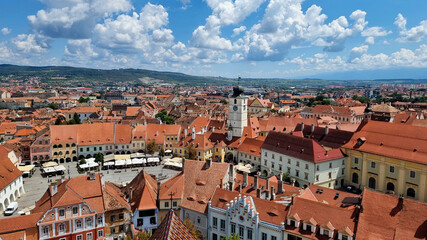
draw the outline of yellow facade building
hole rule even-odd
[[[347,155],[346,162],[346,184],[362,189],[366,187],[382,192],[386,192],[413,199],[425,202],[427,201],[427,128],[401,124],[372,121],[367,122],[363,122],[360,130],[355,133],[350,141],[343,146],[343,151]]]

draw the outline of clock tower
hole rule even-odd
[[[229,126],[228,138],[235,137],[242,137],[244,127],[248,126],[247,125],[247,110],[248,98],[243,95],[243,87],[239,86],[235,86],[233,89],[233,94],[229,98],[229,107],[228,128]],[[240,81],[240,76],[239,79]]]

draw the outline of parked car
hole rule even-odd
[[[18,208],[18,203],[16,202],[11,202],[7,208],[6,209],[4,213],[5,216],[9,216],[13,214]]]

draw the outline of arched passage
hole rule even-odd
[[[376,187],[376,182],[375,178],[371,177],[370,179],[369,177],[369,185],[368,183],[369,188],[375,189]]]
[[[407,196],[410,197],[415,198],[415,196],[416,194],[414,189],[412,188],[408,188],[407,191]]]
[[[388,182],[386,187],[387,191],[394,191],[395,189],[395,187],[393,183],[389,182]]]
[[[358,177],[359,179],[358,173],[353,173],[352,176],[352,183],[358,184],[359,182]]]

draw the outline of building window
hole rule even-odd
[[[77,220],[76,223],[76,227],[77,229],[81,229],[82,227],[82,222],[79,220]]]
[[[297,161],[296,164],[297,167],[299,167],[299,161]]]
[[[119,215],[119,220],[123,220],[124,219],[124,215],[125,214],[121,213]]]
[[[59,233],[65,233],[65,224],[59,224],[58,230],[59,228]]]
[[[376,167],[376,163],[375,162],[371,162],[371,168],[375,168]]]
[[[119,225],[119,231],[120,233],[124,232],[124,225]]]
[[[394,173],[394,166],[390,166],[390,170],[389,168],[390,173]]]
[[[239,234],[240,238],[243,238],[244,236],[244,227],[243,226],[239,226]]]
[[[265,155],[266,158],[267,156],[267,152],[266,151],[264,155]]]
[[[220,222],[220,227],[221,231],[225,231],[225,225],[226,223],[224,219],[221,219]]]
[[[274,170],[274,162],[273,163],[272,161],[271,166]]]
[[[92,233],[87,233],[86,236],[86,240],[92,240],[93,238],[93,237]]]
[[[73,207],[73,215],[77,215],[78,213],[78,207],[74,206],[76,207]]]
[[[116,216],[115,215],[111,215],[110,218],[110,222],[115,222]]]
[[[231,223],[231,233],[232,235],[236,233],[236,224],[235,223]]]
[[[173,201],[173,207],[177,207],[177,202],[175,201]]]
[[[98,217],[97,221],[98,225],[102,225],[103,223],[103,218],[102,217]]]
[[[346,235],[342,235],[342,238],[340,239],[344,240],[348,240],[348,236]]]
[[[213,217],[213,228],[217,229],[218,225],[218,219],[215,217]]]
[[[168,208],[169,206],[169,202],[165,202],[165,208]]]
[[[282,156],[280,156],[279,161],[283,162],[282,161]]]
[[[305,164],[305,169],[309,169],[309,168],[308,164]]]
[[[296,175],[295,173],[296,177],[299,177],[299,170],[296,170]]]
[[[137,225],[138,227],[143,225],[143,219],[141,218],[139,219],[137,219]]]
[[[272,159],[275,159],[275,155],[273,153],[272,155]]]
[[[342,165],[345,165],[345,160],[342,160]]]
[[[110,232],[112,233],[116,233],[116,231],[115,227],[110,227]]]
[[[59,209],[59,216],[60,218],[64,218],[65,216],[65,210],[63,209]]]
[[[277,240],[277,237],[275,236],[271,236],[271,240]]]
[[[92,227],[92,219],[91,218],[87,218],[86,221],[86,227]]]
[[[262,233],[262,240],[267,240],[267,234],[266,233]]]
[[[151,225],[155,225],[157,222],[156,221],[156,217],[151,217],[150,219],[150,223]],[[198,218],[198,220],[199,220],[199,219]]]
[[[98,230],[98,237],[103,237],[103,230]]]
[[[332,177],[332,172],[329,172],[328,175],[329,179],[333,178]]]
[[[49,236],[49,228],[48,227],[44,227],[42,231],[43,231],[43,236],[46,236],[44,237]]]
[[[83,240],[82,235],[77,235],[76,240]]]
[[[247,229],[247,238],[248,240],[252,240],[253,238],[253,230],[251,229]]]
[[[358,160],[360,160],[358,158],[354,158],[354,163],[357,164],[358,164]]]
[[[340,174],[344,175],[345,173],[345,168],[342,168],[342,173]]]
[[[304,179],[307,180],[308,180],[308,173],[305,172],[304,175]]]
[[[410,176],[411,178],[415,178],[416,173],[414,172],[416,171],[410,171]]]
[[[212,240],[218,240],[218,238],[217,234],[213,233],[212,236]]]
[[[319,180],[319,175],[315,175],[317,176],[314,178],[316,178],[316,182],[320,181]]]

